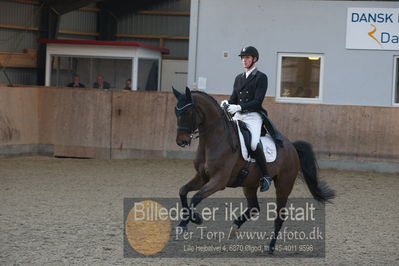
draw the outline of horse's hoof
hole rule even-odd
[[[203,220],[200,214],[199,213],[195,213],[194,212],[193,217],[191,220],[193,223],[199,225],[203,223]]]
[[[271,255],[274,253],[275,249],[275,239],[273,239],[270,244],[269,247],[268,253]]]
[[[269,246],[269,248],[268,253],[272,255],[274,253],[275,249],[276,242],[276,238],[273,238],[270,243]]]
[[[273,247],[269,247],[268,254],[273,255],[274,253],[275,248]]]

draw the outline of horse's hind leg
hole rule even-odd
[[[280,214],[281,209],[285,207],[289,196],[291,192],[296,178],[296,174],[285,174],[275,179],[276,197],[276,205],[277,203],[276,213],[278,214],[274,222],[274,234],[269,246],[269,253],[273,253],[275,249],[275,246],[278,235],[282,227],[285,217],[286,216],[284,212]]]
[[[205,183],[203,178],[198,174],[200,173],[196,173],[194,177],[186,184],[181,187],[179,191],[179,194],[183,209],[184,208],[190,209],[189,208],[189,207],[187,199],[187,195],[189,192],[199,190],[204,184]],[[187,213],[180,222],[178,226],[183,228],[185,229],[190,220],[190,215],[191,214]]]
[[[276,200],[277,206],[276,213],[278,214],[277,217],[274,222],[274,234],[270,243],[269,248],[269,253],[273,253],[275,249],[276,241],[279,233],[282,227],[284,220],[280,219],[285,217],[280,217],[280,210],[284,207],[286,206],[287,198],[277,198]]]
[[[248,220],[252,218],[254,216],[259,214],[260,209],[257,196],[257,189],[256,187],[252,188],[247,187],[243,187],[243,191],[245,196],[247,200],[247,208],[245,211],[241,216],[234,220],[234,222],[233,223],[237,230],[238,229]]]

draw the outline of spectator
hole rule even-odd
[[[85,88],[85,85],[81,83],[80,82],[80,76],[78,75],[74,75],[71,83],[67,84],[67,87],[81,88]]]
[[[127,79],[126,82],[124,90],[131,90],[132,89],[131,86],[131,79]]]
[[[106,89],[110,89],[110,84],[104,80],[104,76],[103,75],[99,75],[96,77],[96,81],[93,85],[93,88]]]

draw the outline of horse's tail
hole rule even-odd
[[[316,200],[323,203],[335,197],[335,191],[329,188],[326,183],[318,179],[318,167],[314,152],[312,147],[310,143],[303,141],[294,141],[293,144],[299,156],[300,164],[303,175],[306,183],[311,193]]]

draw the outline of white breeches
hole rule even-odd
[[[233,117],[233,120],[240,120],[244,122],[245,122],[248,128],[251,133],[251,147],[252,151],[255,151],[258,143],[259,143],[261,133],[262,119],[260,114],[256,112],[252,112],[246,113],[237,112]]]

